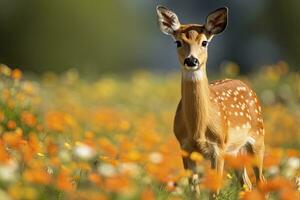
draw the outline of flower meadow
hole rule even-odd
[[[255,160],[249,156],[226,157],[226,171],[222,180],[218,179],[215,172],[209,169],[208,164],[198,152],[189,154],[180,150],[179,146],[172,132],[174,115],[180,96],[180,73],[156,74],[145,71],[138,71],[126,76],[102,75],[98,80],[89,80],[82,78],[76,70],[72,69],[59,75],[47,71],[38,78],[34,78],[17,69],[12,69],[4,65],[0,66],[0,199],[6,200],[21,199],[47,199],[103,200],[114,199],[118,200],[193,199],[189,190],[187,178],[191,173],[183,169],[181,156],[189,156],[198,163],[202,178],[200,183],[201,199],[208,199],[210,191],[215,191],[220,184],[223,188],[216,199],[230,199],[259,200],[267,198],[272,199],[295,200],[300,198],[300,72],[290,72],[287,63],[281,62],[274,65],[261,67],[260,71],[247,77],[239,75],[239,67],[233,63],[228,63],[221,68],[222,73],[216,78],[223,77],[239,78],[253,87],[260,97],[263,107],[263,113],[266,129],[266,148],[264,173],[268,181],[257,185],[251,192],[244,186],[240,186],[233,170],[242,168],[242,163],[246,163],[250,167]],[[250,172],[250,178],[255,182],[254,174]]]

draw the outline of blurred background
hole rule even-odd
[[[162,72],[175,70],[179,69],[176,57],[176,48],[171,38],[161,34],[157,26],[155,10],[156,5],[161,4],[168,7],[177,13],[182,23],[203,23],[207,14],[217,8],[223,6],[228,6],[230,10],[229,25],[227,31],[214,39],[209,48],[209,71],[217,71],[221,65],[229,61],[236,63],[241,67],[241,73],[247,73],[253,71],[260,66],[278,62],[284,60],[288,62],[291,69],[299,70],[300,58],[300,39],[299,12],[300,2],[293,0],[254,0],[250,1],[190,0],[186,1],[176,0],[161,0],[151,1],[129,0],[104,1],[92,0],[88,1],[76,0],[54,0],[50,1],[30,0],[23,1],[19,0],[0,0],[0,62],[10,66],[37,73],[48,71],[61,72],[71,68],[77,68],[81,74],[93,74],[98,75],[102,73],[124,73],[139,69]]]
[[[144,68],[155,71],[178,70],[175,46],[170,38],[160,33],[156,22],[155,7],[159,4],[163,4],[176,12],[182,23],[203,23],[207,14],[220,6],[228,6],[230,10],[229,25],[227,31],[214,39],[210,46],[209,53],[209,71],[216,70],[223,62],[232,61],[240,65],[242,73],[250,72],[259,66],[285,60],[296,70],[300,62],[300,41],[298,37],[300,33],[300,27],[298,23],[300,16],[299,12],[300,2],[296,0],[255,0],[249,1],[191,0],[188,3],[180,0],[141,1],[137,0],[123,1],[124,0],[107,1],[55,0],[51,1],[29,0],[24,1],[16,0],[0,0],[0,62],[14,67],[18,67],[26,71],[31,71],[39,73],[48,70],[60,72],[70,68],[78,68],[81,73],[93,74],[94,72],[103,73],[129,72],[137,69]]]

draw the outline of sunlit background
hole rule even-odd
[[[187,179],[192,173],[183,169],[181,157],[188,157],[199,164],[196,170],[202,175],[200,184],[202,199],[208,199],[210,192],[222,186],[218,199],[263,200],[266,193],[270,192],[270,200],[284,199],[289,200],[300,199],[300,49],[299,2],[295,0],[253,0],[249,1],[191,0],[155,1],[143,0],[23,0],[0,0],[0,200],[18,199],[35,200],[55,199],[88,200],[194,200]],[[176,46],[170,37],[162,34],[158,29],[155,8],[159,4],[165,5],[177,13],[182,23],[203,23],[208,13],[222,6],[229,6],[229,26],[223,34],[214,38],[209,47],[208,79],[231,78],[240,79],[255,90],[261,102],[266,133],[265,137],[266,149],[264,160],[264,172],[267,182],[258,184],[256,189],[249,191],[247,187],[240,185],[232,169],[241,170],[245,165],[248,169],[257,161],[251,156],[226,157],[224,177],[219,177],[215,171],[209,170],[208,164],[198,152],[181,151],[173,133],[173,121],[176,108],[180,98],[180,71],[177,61]],[[254,174],[249,169],[251,182],[255,182]]]
[[[293,0],[282,1],[278,0],[228,1],[210,0],[194,0],[144,1],[136,0],[120,1],[104,1],[92,0],[88,1],[74,0],[58,0],[50,1],[28,0],[24,1],[16,0],[0,0],[0,61],[14,67],[18,67],[28,71],[41,72],[48,70],[60,72],[70,68],[77,68],[82,72],[92,74],[106,72],[121,73],[139,69],[148,69],[154,71],[169,71],[178,69],[175,51],[175,46],[170,38],[162,35],[157,28],[155,9],[156,5],[161,4],[173,9],[179,16],[182,23],[203,23],[208,13],[221,6],[228,6],[230,10],[229,26],[224,34],[215,38],[209,49],[209,71],[218,70],[221,64],[230,61],[238,63],[241,67],[242,72],[252,71],[261,66],[283,60],[287,61],[293,69],[299,69],[300,41],[298,37],[300,33],[300,28],[298,24],[300,3]]]

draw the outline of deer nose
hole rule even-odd
[[[199,63],[198,59],[192,56],[189,57],[184,60],[184,65],[186,65],[188,67],[194,67],[198,65]]]

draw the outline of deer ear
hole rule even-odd
[[[228,8],[227,7],[223,7],[214,11],[207,16],[205,27],[207,31],[211,34],[218,34],[224,31],[227,25],[228,12]]]
[[[162,6],[157,6],[156,10],[158,18],[158,23],[161,31],[165,34],[169,35],[173,35],[180,27],[180,23],[176,14],[172,11]]]

